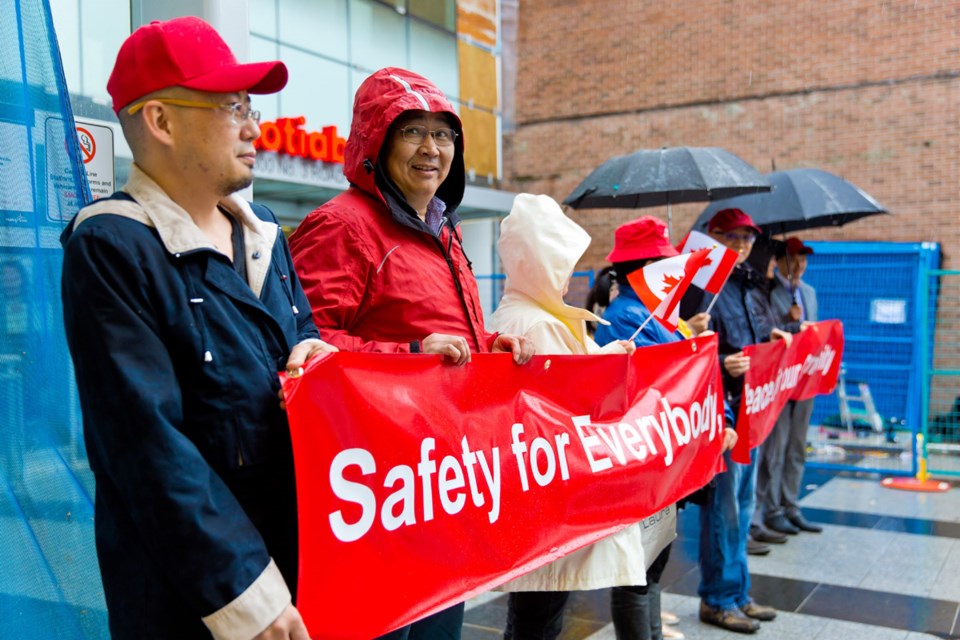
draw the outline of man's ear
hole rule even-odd
[[[174,140],[173,136],[174,128],[174,124],[170,118],[172,110],[169,106],[157,101],[148,101],[142,109],[140,115],[146,135],[165,146],[169,146],[173,144]]]

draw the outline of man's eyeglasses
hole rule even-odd
[[[738,242],[752,245],[756,240],[756,234],[752,233],[724,232],[721,236],[728,242],[733,243]]]
[[[432,136],[434,141],[437,146],[449,146],[453,144],[458,136],[457,132],[449,128],[441,128],[430,130],[423,126],[417,125],[411,125],[399,129],[404,140],[409,143],[419,145],[424,142],[428,134]]]
[[[161,97],[162,98],[152,98],[131,105],[127,110],[129,115],[133,115],[143,108],[146,103],[152,100],[171,105],[190,108],[219,109],[229,112],[234,123],[241,126],[248,118],[259,125],[261,115],[260,111],[251,109],[249,104],[236,102],[220,104]]]

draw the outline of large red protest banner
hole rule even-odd
[[[297,472],[300,537],[300,566],[298,607],[314,637],[345,639],[373,637],[475,595],[649,516],[706,484],[721,467],[723,411],[715,336],[637,350],[632,356],[538,356],[522,367],[505,354],[475,354],[463,368],[447,365],[435,356],[339,353],[312,360],[302,377],[283,380]]]
[[[744,390],[737,420],[738,441],[732,453],[733,460],[745,464],[749,463],[749,452],[763,442],[769,434],[783,408],[789,400],[809,399],[819,394],[833,393],[838,379],[844,343],[842,322],[831,320],[812,324],[794,336],[789,348],[782,340],[747,346],[743,353],[750,357],[750,367],[744,378]]]

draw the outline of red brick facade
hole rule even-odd
[[[960,228],[957,211],[960,168],[960,2],[855,0],[771,2],[764,0],[679,0],[670,4],[632,0],[523,0],[519,5],[515,130],[504,139],[504,186],[510,190],[546,193],[561,201],[597,165],[611,156],[662,146],[717,146],[727,148],[762,171],[815,166],[841,175],[871,194],[895,214],[864,219],[842,228],[804,232],[805,239],[941,241],[945,268],[960,269]],[[664,208],[640,210],[585,210],[571,214],[595,239],[580,267],[598,268],[612,244],[613,230],[619,223],[641,214],[667,216]],[[682,237],[704,204],[673,207],[673,239]]]

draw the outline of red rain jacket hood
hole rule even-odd
[[[377,72],[363,82],[356,95],[352,128],[345,151],[344,173],[353,186],[307,215],[290,238],[291,251],[322,338],[341,349],[353,351],[407,352],[420,350],[422,340],[434,332],[465,337],[472,351],[490,351],[497,335],[485,331],[477,282],[462,246],[455,209],[463,197],[465,186],[462,135],[457,137],[456,150],[448,176],[435,195],[447,205],[439,230],[430,230],[387,177],[384,167],[377,166],[389,127],[405,110],[423,110],[447,114],[459,134],[463,128],[446,97],[426,79],[403,69],[388,68]]]
[[[358,90],[355,97],[351,130],[345,149],[344,160],[344,174],[350,183],[386,202],[375,182],[374,173],[389,127],[405,111],[418,110],[447,114],[458,135],[455,144],[455,152],[448,176],[435,194],[446,204],[448,218],[459,205],[465,189],[464,140],[462,123],[444,94],[426,78],[404,69],[391,67],[379,70],[367,79]]]

